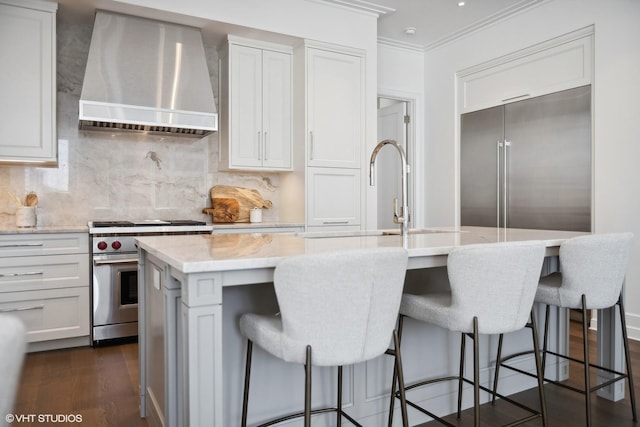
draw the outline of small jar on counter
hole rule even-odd
[[[262,209],[255,207],[250,210],[250,222],[253,223],[258,223],[262,222]]]

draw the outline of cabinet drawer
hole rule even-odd
[[[0,258],[41,255],[51,255],[74,254],[83,253],[88,254],[89,250],[88,237],[88,233],[57,233],[53,234],[39,233],[31,234],[12,234],[0,235]]]
[[[89,287],[34,291],[6,293],[0,294],[0,312],[15,315],[23,321],[27,329],[27,336],[28,342],[34,342],[82,336],[89,335]]]
[[[60,255],[25,257],[0,258],[0,293],[8,292],[72,287],[89,286],[89,258],[87,254],[77,255]]]

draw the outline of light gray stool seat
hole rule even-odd
[[[406,387],[405,391],[440,381],[458,380],[458,416],[460,416],[462,389],[463,382],[472,383],[474,388],[474,413],[475,425],[479,427],[479,390],[495,393],[479,384],[479,334],[499,334],[519,330],[525,327],[530,317],[534,326],[532,307],[546,247],[543,242],[511,242],[494,244],[472,245],[456,248],[448,255],[447,268],[451,292],[416,295],[404,294],[400,307],[399,334],[401,334],[404,318],[408,317],[456,332],[461,332],[462,337],[460,367],[459,375],[428,379]],[[465,338],[471,336],[474,343],[474,372],[472,381],[464,377]],[[541,416],[545,426],[546,418],[540,360],[536,359],[540,374],[538,383],[541,403],[541,411],[528,408],[531,415],[521,420],[521,424]],[[434,413],[408,400],[408,405],[447,425],[451,425]],[[394,380],[392,388],[391,417],[393,409],[393,398],[397,396]],[[537,334],[533,333],[534,347],[538,347]],[[511,399],[501,396],[506,400],[514,403]]]
[[[305,416],[305,426],[310,426],[310,418],[313,413],[336,411],[338,426],[343,416],[354,424],[360,425],[342,410],[342,366],[367,361],[393,350],[388,350],[394,331],[400,303],[408,259],[406,250],[399,248],[367,249],[291,257],[277,264],[274,274],[274,286],[280,311],[278,316],[248,313],[240,318],[240,331],[248,340],[242,420],[242,427],[247,423],[252,348],[255,343],[272,355],[287,362],[303,364],[305,368],[305,408],[303,412],[291,414],[260,425],[270,425],[299,416]],[[336,408],[322,408],[311,410],[311,365],[338,367],[338,402]]]
[[[0,314],[0,408],[1,419],[0,426],[9,426],[5,416],[12,413],[13,406],[18,388],[18,383],[24,358],[26,347],[26,330],[24,324],[17,317],[6,314]]]
[[[543,368],[546,364],[546,356],[549,354],[583,364],[584,370],[584,389],[579,389],[545,377],[548,382],[585,394],[585,407],[586,425],[591,426],[591,409],[590,396],[592,392],[618,381],[627,378],[631,403],[633,420],[637,420],[635,396],[629,351],[624,309],[621,292],[628,264],[633,236],[631,232],[586,235],[570,239],[561,244],[559,253],[560,271],[541,278],[534,302],[546,304],[543,352]],[[587,310],[611,308],[617,305],[620,317],[627,372],[619,372],[608,369],[590,362],[587,337],[588,323]],[[567,309],[579,309],[582,314],[583,346],[583,359],[581,360],[549,350],[548,345],[549,313],[550,305]],[[613,373],[613,378],[595,386],[591,386],[589,366]],[[519,370],[503,363],[516,355],[500,358],[501,344],[498,356],[501,365],[513,370]]]

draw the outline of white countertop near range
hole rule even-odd
[[[14,225],[9,226],[0,226],[0,234],[27,234],[50,233],[65,233],[88,232],[88,225],[71,225],[49,226],[23,227],[18,227]]]
[[[454,247],[465,245],[511,241],[542,240],[550,247],[556,247],[565,239],[585,234],[581,232],[542,230],[512,229],[504,229],[481,227],[462,227],[456,230],[451,228],[438,228],[424,229],[420,232],[406,236],[388,235],[365,231],[348,236],[338,236],[330,232],[325,234],[313,233],[284,234],[252,233],[217,235],[157,236],[141,237],[137,239],[140,248],[157,257],[179,271],[186,273],[253,269],[274,267],[282,258],[290,256],[366,248],[396,247],[403,246],[408,250],[411,264],[411,258],[445,255]]]

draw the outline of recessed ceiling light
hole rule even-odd
[[[406,27],[404,31],[406,35],[414,35],[416,32],[416,28],[414,27]]]
[[[465,5],[465,1],[460,1],[456,4],[461,7]]]

